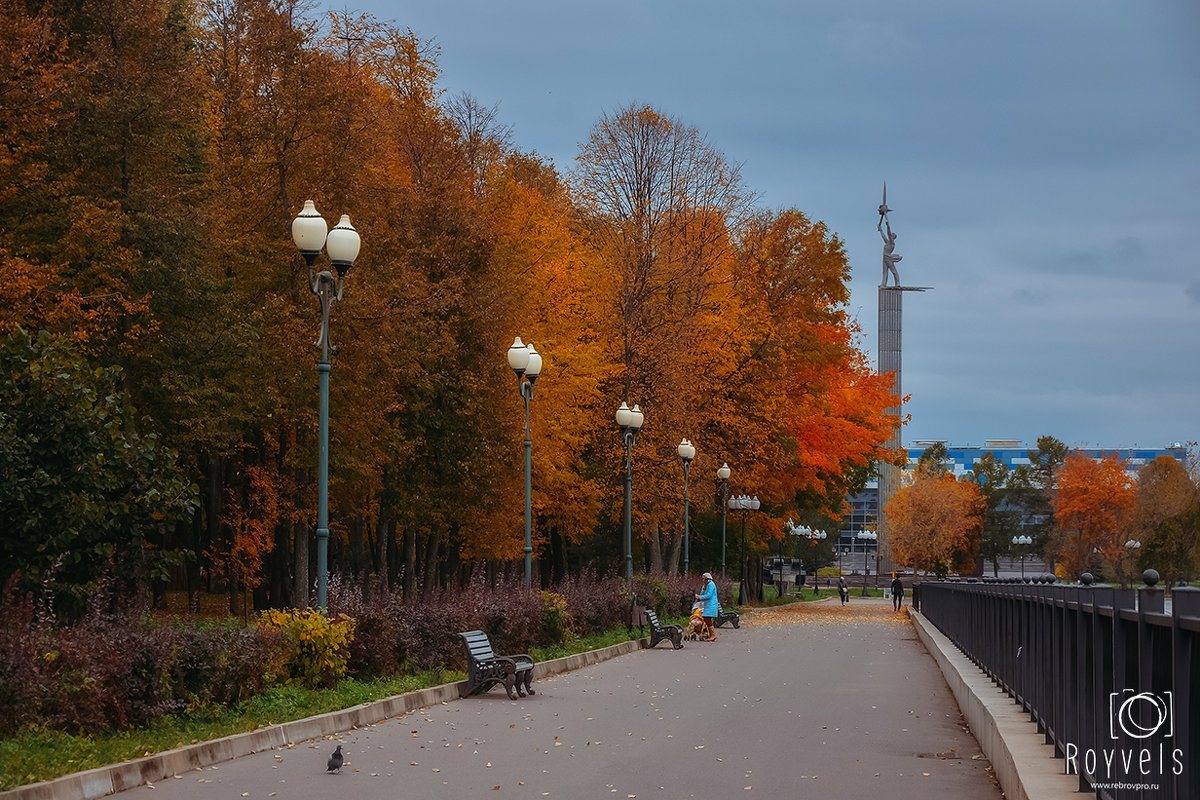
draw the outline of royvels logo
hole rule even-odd
[[[1109,706],[1109,719],[1110,737],[1115,740],[1122,734],[1130,738],[1141,740],[1157,735],[1167,738],[1174,736],[1174,714],[1173,693],[1169,691],[1158,694],[1150,692],[1137,692],[1130,690],[1110,693]]]

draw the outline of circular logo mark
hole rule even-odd
[[[1116,718],[1121,730],[1128,736],[1135,739],[1145,739],[1157,733],[1169,720],[1169,707],[1163,699],[1150,692],[1143,692],[1127,696],[1117,709]],[[1138,714],[1138,708],[1148,709]]]

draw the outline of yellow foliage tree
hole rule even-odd
[[[894,558],[898,563],[943,575],[952,570],[962,572],[972,570],[982,531],[985,501],[977,486],[969,481],[957,481],[952,474],[919,474],[912,484],[898,490],[887,504],[886,511],[891,533],[890,544]]]

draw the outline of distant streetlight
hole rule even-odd
[[[863,598],[867,596],[867,589],[866,576],[868,560],[869,542],[877,540],[878,536],[876,532],[872,531],[858,531],[857,538],[863,541],[864,551],[864,569],[862,593]]]
[[[319,337],[315,344],[322,349],[318,365],[319,379],[319,420],[317,558],[318,609],[323,613],[326,609],[328,564],[327,559],[329,534],[328,513],[328,437],[330,355],[335,349],[330,340],[330,316],[332,304],[342,299],[344,278],[359,254],[361,240],[348,215],[343,214],[338,224],[331,231],[311,200],[306,200],[303,208],[291,224],[292,239],[308,265],[309,289],[318,298],[322,316]],[[322,249],[326,249],[337,274],[327,270],[314,271],[314,265]]]
[[[795,527],[789,518],[788,525],[792,534],[807,538],[810,542],[810,546],[815,546],[818,541],[826,539],[827,535],[825,531],[821,530],[816,530],[808,526]],[[813,580],[814,593],[816,593],[816,575],[814,571]],[[840,572],[840,561],[839,563],[839,574]]]
[[[1027,535],[1017,535],[1012,538],[1012,544],[1020,548],[1021,578],[1023,582],[1024,579],[1024,563],[1026,552],[1024,548],[1032,544],[1032,538]]]
[[[751,497],[743,494],[729,499],[728,504],[729,509],[742,511],[741,550],[741,564],[739,576],[739,601],[744,605],[748,604],[746,563],[745,552],[745,538],[746,516],[747,512],[759,510],[760,502],[757,496]]]
[[[696,447],[685,437],[677,447],[677,452],[682,462],[684,474],[684,568],[683,573],[686,577],[689,573],[689,506],[688,481],[691,464],[696,454]]]
[[[631,587],[633,574],[631,533],[632,495],[632,449],[636,441],[636,437],[644,422],[644,414],[636,403],[631,410],[623,400],[617,411],[615,417],[626,448],[626,468],[624,518],[624,543],[627,580]]]
[[[530,404],[533,398],[535,381],[540,374],[543,359],[536,351],[532,344],[526,345],[518,335],[507,352],[507,362],[516,374],[519,382],[519,391],[524,400],[525,415],[524,440],[525,511],[524,574],[524,582],[526,589],[531,587],[532,546],[531,541],[531,447]]]
[[[1126,550],[1127,556],[1134,555],[1138,549],[1139,550],[1142,545],[1140,541],[1131,539],[1126,541],[1124,546]]]
[[[723,463],[722,467],[718,468],[717,474],[721,487],[722,525],[721,573],[724,578],[726,574],[726,533],[728,490],[728,483],[731,473],[731,471],[727,463]]]

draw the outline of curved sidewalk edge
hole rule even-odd
[[[1020,706],[975,665],[943,634],[919,613],[910,610],[910,617],[921,641],[938,665],[973,733],[992,764],[1000,784],[1008,800],[1055,800],[1079,797],[1077,776],[1065,775],[1065,762],[1055,757],[1053,746],[1044,743],[1044,737]]]
[[[3,800],[92,800],[189,771],[254,753],[286,746],[368,725],[425,707],[460,699],[467,682],[462,680],[358,705],[354,707],[183,747],[34,784],[19,787],[0,793]],[[577,669],[635,651],[647,644],[649,639],[635,639],[607,647],[535,664],[533,678],[538,679]]]

